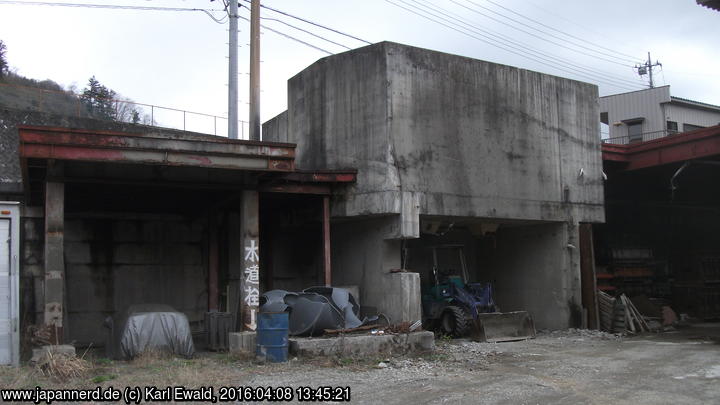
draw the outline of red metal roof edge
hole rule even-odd
[[[65,133],[92,134],[112,136],[128,136],[167,140],[179,140],[201,142],[236,144],[259,146],[286,147],[295,149],[297,145],[292,143],[273,142],[267,141],[241,140],[230,139],[215,135],[192,133],[182,134],[179,132],[188,132],[179,130],[168,129],[179,133],[175,134],[167,134],[170,136],[154,136],[153,132],[147,133],[100,130],[93,130],[77,128],[58,127],[23,125],[18,125],[17,130],[28,130],[55,133]],[[158,128],[158,130],[169,130]]]
[[[653,140],[630,144],[602,144],[602,153],[632,154],[661,148],[673,145],[677,145],[690,142],[709,137],[716,136],[720,136],[720,125],[704,128],[668,136]]]

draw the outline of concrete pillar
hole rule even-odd
[[[55,337],[58,343],[63,342],[64,312],[64,281],[65,275],[64,252],[64,183],[49,181],[45,185],[45,227],[44,250],[44,323],[55,327]]]
[[[331,268],[331,258],[330,235],[330,207],[329,196],[323,196],[322,210],[323,242],[323,260],[324,280],[324,284],[328,287],[332,285]]]
[[[208,216],[208,223],[209,235],[208,242],[208,308],[209,312],[219,311],[219,294],[218,283],[219,261],[218,223],[216,215],[211,212]]]
[[[241,207],[241,230],[240,235],[242,258],[241,262],[243,271],[240,281],[240,317],[242,330],[255,331],[259,299],[260,252],[259,247],[259,193],[254,190],[246,190],[242,192]]]

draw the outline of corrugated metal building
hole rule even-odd
[[[623,144],[656,139],[677,133],[684,132],[720,124],[720,106],[713,105],[677,97],[670,96],[670,85],[632,92],[600,97],[600,110],[601,122],[609,126],[609,137],[604,141],[608,143]]]

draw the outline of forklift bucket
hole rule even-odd
[[[494,343],[495,342],[524,340],[534,338],[536,334],[533,321],[528,312],[524,311],[502,313],[498,312],[494,313],[480,313],[474,323],[472,330],[472,336],[474,340]]]

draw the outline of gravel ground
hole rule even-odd
[[[203,353],[191,360],[167,358],[143,358],[130,362],[117,362],[99,358],[91,359],[93,366],[91,373],[81,378],[62,382],[47,380],[26,366],[20,369],[0,369],[0,388],[67,387],[79,388],[152,386],[163,387],[180,385],[188,387],[213,386],[217,390],[222,386],[290,386],[295,387],[350,386],[352,403],[415,404],[433,403],[539,404],[720,404],[720,324],[705,324],[674,332],[625,338],[601,332],[578,330],[539,333],[536,339],[495,344],[439,339],[435,352],[418,355],[371,358],[337,358],[293,359],[285,364],[256,364],[250,359],[224,354]]]
[[[323,368],[304,373],[282,371],[252,377],[249,383],[253,385],[333,386],[350,385],[353,402],[397,404],[412,403],[558,404],[600,403],[665,404],[685,404],[720,403],[720,328],[712,329],[624,338],[605,333],[585,330],[572,330],[540,334],[534,340],[493,344],[472,342],[467,340],[439,341],[436,354],[419,358],[390,358],[373,364],[364,369]]]

